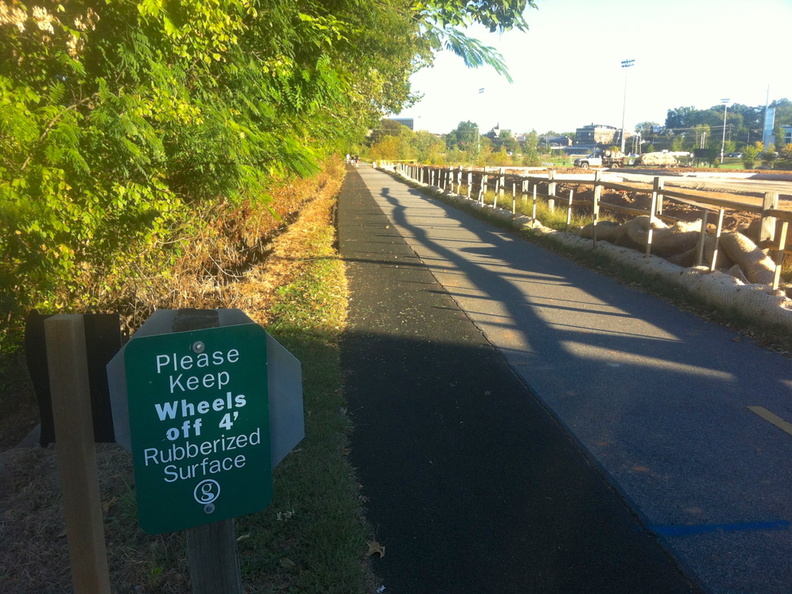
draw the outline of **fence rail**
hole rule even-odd
[[[654,177],[652,184],[603,181],[599,170],[591,174],[591,179],[559,175],[554,169],[539,175],[523,175],[506,172],[504,168],[486,168],[441,167],[407,163],[378,163],[381,168],[391,170],[417,182],[462,195],[477,201],[483,206],[488,192],[494,193],[493,206],[506,203],[508,193],[511,199],[512,214],[516,214],[517,201],[532,201],[531,219],[536,221],[537,201],[541,198],[552,211],[562,201],[567,209],[567,230],[570,226],[574,207],[585,207],[591,210],[593,218],[593,246],[597,247],[597,230],[601,210],[608,210],[630,215],[655,217],[666,222],[678,220],[664,213],[665,201],[672,200],[700,210],[701,222],[697,265],[703,264],[704,242],[709,217],[716,214],[715,247],[709,267],[714,272],[717,263],[718,243],[721,235],[725,210],[759,215],[760,223],[759,242],[769,246],[775,269],[773,290],[778,288],[785,255],[792,253],[787,247],[788,228],[792,220],[792,211],[779,209],[779,194],[774,192],[764,194],[761,205],[743,201],[737,195],[727,194],[722,198],[700,191],[665,188],[662,176]],[[649,209],[625,207],[601,200],[604,189],[651,195],[651,200]],[[572,184],[593,187],[593,198],[575,198],[573,189],[565,196],[558,195],[558,184]],[[645,256],[650,255],[652,247],[652,232],[647,237]],[[545,190],[539,193],[540,186]]]

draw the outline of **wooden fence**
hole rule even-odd
[[[589,175],[562,176],[552,169],[545,174],[527,175],[507,173],[504,168],[454,168],[405,163],[379,163],[380,168],[391,170],[419,183],[462,195],[484,204],[488,192],[494,193],[493,206],[508,204],[510,197],[512,214],[517,214],[517,202],[531,201],[531,219],[536,220],[537,202],[541,199],[553,210],[561,201],[567,210],[567,230],[571,224],[573,208],[584,207],[591,211],[593,218],[593,246],[597,247],[597,227],[601,211],[608,210],[634,216],[652,216],[669,223],[677,220],[663,213],[666,200],[676,201],[700,210],[701,220],[697,265],[702,265],[704,256],[704,239],[709,221],[715,219],[715,247],[709,267],[712,272],[717,266],[718,244],[721,235],[725,211],[750,213],[761,218],[759,242],[769,244],[775,268],[772,290],[778,289],[785,254],[792,253],[787,247],[788,228],[792,218],[792,211],[779,209],[779,194],[774,192],[765,194],[760,205],[746,202],[745,197],[724,193],[722,198],[700,191],[665,188],[662,177],[654,177],[652,184],[603,181],[601,170]],[[630,208],[609,203],[601,199],[604,188],[651,196],[650,207],[646,209]],[[575,198],[573,189],[568,190],[565,197],[558,194],[558,187],[560,183],[593,186],[593,199]],[[652,233],[650,228],[644,254],[648,257],[652,248]]]

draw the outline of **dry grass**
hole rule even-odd
[[[154,309],[186,307],[211,308],[241,308],[259,323],[269,322],[278,288],[292,282],[315,256],[305,241],[311,230],[332,221],[335,200],[344,174],[341,168],[331,167],[322,176],[280,190],[275,196],[279,211],[278,215],[249,203],[217,214],[219,224],[208,228],[194,240],[174,273],[153,278],[137,278],[127,284],[127,306],[123,316],[129,327],[137,327]],[[46,448],[13,448],[0,453],[0,591],[7,594],[52,594],[72,591],[68,555],[54,446]],[[138,593],[186,594],[189,590],[182,532],[151,537],[138,530],[132,478],[132,456],[114,444],[97,445],[97,457],[112,584],[117,594]],[[28,392],[23,414],[3,415],[5,426],[32,421],[33,396]],[[24,383],[17,389],[29,392]]]

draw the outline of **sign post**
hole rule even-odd
[[[49,376],[52,387],[52,401],[58,465],[61,477],[65,518],[75,594],[110,594],[110,585],[95,452],[83,315],[63,315],[50,318],[44,322]]]
[[[265,509],[272,500],[272,470],[304,436],[304,424],[300,362],[240,310],[205,310],[185,309],[156,311],[107,366],[116,440],[133,453],[140,527],[152,534],[186,529],[190,571],[194,594],[241,593],[241,585],[233,518]]]

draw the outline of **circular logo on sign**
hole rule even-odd
[[[220,493],[220,485],[214,480],[210,479],[206,479],[197,484],[194,491],[194,499],[200,504],[209,504],[215,501],[218,497]]]

